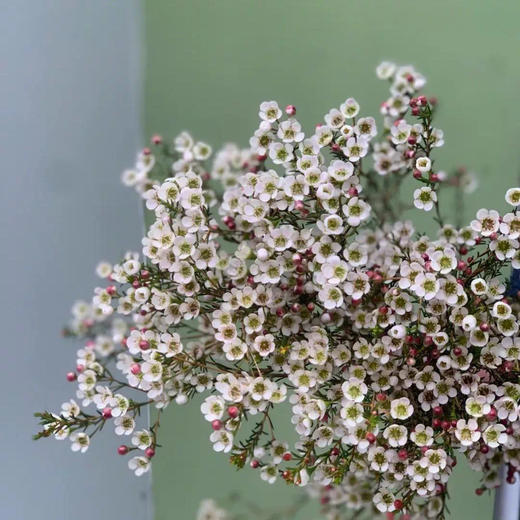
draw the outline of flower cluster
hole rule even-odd
[[[76,303],[70,332],[86,340],[68,380],[77,381],[76,399],[63,404],[60,414],[40,413],[43,429],[39,435],[70,439],[72,450],[86,451],[93,433],[109,423],[117,435],[129,440],[118,448],[119,455],[130,453],[129,467],[138,475],[147,471],[157,448],[160,414],[172,402],[183,405],[202,393],[201,413],[209,424],[209,439],[216,451],[228,453],[234,466],[255,468],[263,480],[306,486],[320,497],[331,519],[343,508],[402,514],[402,518],[444,518],[448,481],[458,457],[463,456],[483,476],[479,494],[500,484],[498,467],[505,462],[511,482],[520,464],[520,362],[519,306],[508,290],[509,268],[520,268],[519,187],[507,191],[508,213],[481,209],[468,226],[446,224],[439,204],[443,190],[451,187],[458,194],[474,185],[464,169],[448,174],[437,168],[433,154],[444,142],[443,132],[432,125],[437,102],[419,93],[426,81],[413,67],[382,63],[376,73],[390,84],[390,97],[381,105],[382,123],[364,114],[353,97],[329,111],[311,134],[305,134],[292,104],[282,110],[274,100],[260,104],[260,123],[246,150],[227,144],[210,162],[211,148],[184,132],[170,144],[157,135],[122,179],[140,193],[154,218],[142,242],[142,254],[128,253],[118,265],[100,264],[98,273],[107,283],[96,289],[92,303]],[[438,230],[429,238],[401,215],[407,210],[431,211]],[[272,410],[288,409],[294,435],[281,439]],[[148,429],[137,429],[135,419],[147,403],[157,410]],[[402,185],[414,186],[412,201]],[[98,410],[89,414],[85,409],[91,404]]]
[[[296,514],[303,509],[306,504],[308,499],[308,495],[300,496],[295,503],[280,507],[274,508],[271,506],[265,508],[260,505],[245,499],[236,493],[232,493],[227,499],[218,502],[213,499],[204,499],[200,502],[196,517],[196,520],[242,520],[245,518],[254,518],[260,520],[271,520],[275,518],[279,520],[286,520],[293,519]]]

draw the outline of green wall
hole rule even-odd
[[[503,197],[506,187],[516,184],[520,163],[520,96],[519,32],[520,6],[519,0],[438,0],[434,2],[399,0],[150,0],[145,3],[147,51],[145,128],[148,134],[158,132],[171,137],[184,128],[216,146],[232,139],[245,145],[257,124],[257,107],[262,100],[273,99],[298,106],[298,118],[310,128],[329,108],[339,105],[348,95],[358,98],[364,114],[378,115],[378,105],[386,94],[384,84],[375,79],[374,68],[383,59],[413,64],[429,78],[427,93],[438,96],[441,102],[437,123],[445,132],[447,146],[436,155],[445,169],[463,164],[480,175],[480,189],[468,199],[468,217],[481,206],[505,208]],[[208,439],[209,431],[196,406],[185,408],[170,407],[162,432],[163,447],[154,464],[154,485],[157,520],[191,520],[201,497],[226,497],[231,489],[263,505],[287,504],[298,496],[264,483],[250,469],[238,473],[228,465],[226,457],[212,452]],[[452,488],[451,517],[456,520],[491,518],[492,497],[474,497],[476,479],[467,468],[460,468]],[[308,508],[302,518],[316,518]],[[454,204],[451,196],[444,207]]]

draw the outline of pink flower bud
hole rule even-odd
[[[155,452],[154,448],[150,447],[149,447],[145,450],[145,454],[148,459],[154,458]]]
[[[238,417],[240,412],[239,411],[238,407],[234,406],[230,406],[227,411],[229,416],[232,418],[234,418]]]
[[[286,114],[292,116],[296,114],[296,108],[295,106],[290,104],[291,105],[287,105],[285,109]]]
[[[486,416],[487,419],[491,421],[495,420],[497,416],[497,412],[495,408],[493,407],[492,406],[489,412]]]

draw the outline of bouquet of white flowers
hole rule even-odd
[[[246,150],[229,144],[212,157],[212,149],[184,132],[170,144],[157,135],[139,155],[135,168],[124,173],[123,182],[136,188],[155,217],[142,241],[142,254],[128,253],[119,264],[100,263],[97,273],[107,281],[95,290],[92,303],[76,302],[69,333],[86,340],[67,379],[77,382],[76,399],[62,405],[61,413],[38,413],[43,428],[37,437],[70,438],[72,450],[85,452],[93,435],[107,425],[126,440],[117,453],[130,456],[128,465],[138,475],[148,471],[159,442],[160,415],[170,403],[185,404],[201,393],[206,396],[201,407],[214,450],[226,453],[235,467],[251,466],[266,482],[306,486],[319,497],[329,518],[338,518],[343,509],[365,509],[412,518],[444,518],[449,478],[459,455],[483,476],[477,495],[500,484],[498,466],[506,463],[510,482],[520,464],[520,359],[519,310],[515,294],[507,293],[511,267],[519,269],[520,187],[507,190],[506,200],[514,209],[504,214],[482,208],[468,226],[446,224],[440,207],[441,191],[453,189],[460,193],[474,185],[470,175],[462,169],[448,175],[436,166],[433,154],[444,143],[443,132],[432,125],[437,101],[420,94],[426,79],[411,67],[382,63],[376,73],[390,84],[390,97],[380,105],[383,121],[379,134],[374,117],[365,117],[353,97],[328,112],[310,135],[305,135],[291,104],[283,111],[274,100],[260,104],[260,123]],[[432,238],[416,230],[413,220],[403,220],[402,212],[432,212],[438,231]],[[290,402],[294,438],[280,438],[272,411]],[[157,409],[149,428],[136,430],[135,419],[145,405]],[[405,186],[413,185],[413,199],[409,196]]]

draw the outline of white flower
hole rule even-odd
[[[380,79],[388,79],[392,77],[397,67],[394,63],[386,61],[383,61],[383,62],[379,64],[376,70],[377,77]]]
[[[201,405],[201,411],[207,421],[212,421],[216,420],[221,419],[224,413],[225,407],[225,402],[223,398],[218,396],[208,396]]]
[[[143,376],[144,380],[150,382],[157,381],[161,380],[163,367],[159,361],[146,361],[141,365],[141,369]]]
[[[504,420],[508,420],[513,422],[518,420],[520,410],[515,400],[509,397],[503,397],[498,400],[494,402],[494,406],[497,411],[497,415],[499,419]]]
[[[475,418],[479,418],[489,413],[491,408],[489,404],[483,396],[479,396],[475,397],[471,397],[466,400],[465,408],[467,413],[471,416]]]
[[[78,386],[80,390],[87,391],[93,389],[97,381],[97,377],[96,373],[92,370],[86,370],[78,375]]]
[[[433,444],[434,430],[430,427],[422,424],[418,424],[410,435],[410,439],[419,447],[427,446],[431,446]]]
[[[426,173],[430,171],[431,167],[431,160],[427,157],[421,157],[417,159],[416,158],[415,167],[415,168],[421,172],[422,173]]]
[[[356,124],[354,128],[355,133],[360,137],[369,140],[373,138],[377,134],[377,130],[374,118],[372,117],[365,117],[359,119]]]
[[[401,420],[405,420],[409,418],[413,413],[414,409],[410,402],[409,398],[403,397],[404,398],[395,399],[391,401],[391,405],[390,412],[392,418]]]
[[[429,187],[422,187],[414,191],[414,206],[425,211],[430,211],[434,205],[437,200],[437,196],[436,192]]]
[[[278,105],[275,101],[267,101],[260,104],[259,117],[262,119],[271,123],[275,122],[277,120],[282,116],[282,112]]]
[[[481,347],[485,346],[488,342],[489,338],[489,333],[481,330],[480,328],[476,328],[471,331],[469,338],[471,345]]]
[[[366,202],[361,199],[357,197],[354,197],[349,200],[347,204],[342,206],[343,212],[347,219],[347,223],[351,226],[359,226],[361,222],[367,220],[370,215],[371,208]]]
[[[165,357],[169,358],[173,357],[183,351],[183,346],[180,340],[180,337],[178,333],[163,333],[160,337],[160,342],[157,347],[158,351],[165,355]]]
[[[124,185],[128,187],[137,186],[141,184],[145,180],[147,176],[147,171],[139,171],[132,169],[128,169],[123,172],[121,176],[121,180]]]
[[[320,300],[323,304],[326,309],[332,309],[336,307],[340,307],[343,302],[343,295],[341,291],[338,287],[329,284],[325,284],[319,292],[318,296]]]
[[[415,278],[415,282],[411,288],[418,296],[423,298],[426,300],[430,300],[436,296],[440,288],[440,284],[435,275],[429,273],[425,274],[419,273]]]
[[[386,427],[383,433],[384,438],[387,440],[389,445],[393,447],[398,447],[403,446],[407,443],[408,437],[408,432],[406,427],[401,425],[392,424],[392,425]]]
[[[368,452],[368,460],[370,461],[370,465],[371,469],[380,473],[384,473],[388,470],[389,466],[389,458],[390,454],[383,447],[377,446],[379,447],[371,447]]]
[[[139,430],[134,433],[131,440],[132,444],[141,450],[144,450],[149,447],[152,443],[153,439],[151,433],[143,429],[144,430]]]
[[[459,441],[462,446],[470,446],[476,442],[480,439],[481,434],[478,428],[478,422],[474,419],[470,419],[467,421],[463,419],[459,419],[456,426],[455,435]]]
[[[275,348],[274,337],[271,333],[266,335],[260,335],[256,337],[253,344],[253,348],[263,357],[267,356],[273,352]]]
[[[344,382],[341,387],[343,394],[348,400],[359,403],[363,401],[368,390],[367,385],[361,381],[355,378],[350,378],[349,380]]]
[[[131,416],[127,415],[122,415],[122,416],[115,418],[114,422],[116,435],[131,435],[135,428],[135,420]]]
[[[520,188],[511,188],[507,190],[505,197],[506,202],[515,207],[517,207],[520,203]]]
[[[209,158],[212,152],[212,151],[211,147],[207,144],[203,142],[198,142],[194,145],[193,150],[194,159],[202,161],[205,160]]]
[[[519,249],[519,242],[508,237],[503,235],[499,235],[496,240],[491,241],[489,247],[491,251],[494,251],[495,255],[499,260],[503,261],[507,259],[512,258]]]
[[[471,222],[471,228],[482,235],[486,237],[491,235],[497,232],[499,227],[499,216],[498,212],[494,210],[480,209],[476,215],[477,219]]]
[[[269,147],[269,156],[275,164],[283,164],[292,161],[294,157],[293,153],[293,149],[292,145],[288,144],[276,143],[271,143]]]
[[[450,250],[448,251],[436,251],[430,256],[431,266],[434,270],[443,274],[447,274],[456,268],[457,264],[457,260],[454,253]]]
[[[316,129],[315,134],[315,139],[319,146],[322,147],[327,146],[331,142],[333,137],[332,130],[328,125],[321,125]]]
[[[392,137],[392,142],[395,144],[402,144],[406,142],[410,136],[411,129],[411,125],[410,125],[404,120],[400,120],[397,124],[393,125],[390,130]]]
[[[343,220],[337,215],[327,215],[317,222],[317,226],[320,231],[325,234],[330,235],[338,235],[343,233],[344,229],[343,224]]]
[[[340,107],[340,109],[343,114],[346,118],[352,118],[356,117],[359,112],[359,105],[356,101],[356,100],[352,98],[348,98]]]
[[[298,142],[302,141],[304,137],[304,134],[301,130],[301,126],[299,122],[294,119],[289,119],[289,120],[281,122],[278,130],[277,135],[284,143]]]
[[[345,146],[342,149],[343,152],[348,158],[351,162],[356,162],[365,157],[368,151],[368,142],[365,138],[359,137],[358,138],[350,137],[346,142]]]
[[[345,405],[340,409],[340,414],[343,420],[346,427],[351,427],[355,426],[360,423],[364,421],[363,412],[363,408],[361,404],[350,401],[347,401]]]
[[[502,217],[502,221],[499,226],[500,232],[512,239],[518,239],[520,236],[520,215],[513,213],[508,213]]]
[[[228,453],[231,449],[233,445],[233,435],[229,432],[223,429],[212,432],[210,436],[210,440],[213,444],[214,451]]]
[[[475,295],[481,296],[486,294],[488,291],[488,285],[484,279],[480,278],[474,278],[472,281],[470,286],[472,291]]]
[[[270,484],[272,484],[276,481],[278,474],[278,470],[276,466],[272,465],[267,465],[262,468],[262,469],[260,473],[261,479],[265,481]]]
[[[96,268],[96,274],[101,278],[106,278],[111,274],[112,270],[112,266],[110,263],[103,261],[98,264]]]
[[[338,181],[344,181],[350,178],[353,174],[354,168],[352,163],[338,160],[335,160],[331,162],[327,172],[329,176]]]
[[[128,398],[121,394],[117,394],[110,400],[111,412],[112,417],[117,418],[125,414],[129,407],[130,403]]]
[[[464,331],[469,332],[475,329],[477,325],[477,321],[474,315],[466,315],[462,321],[462,327]]]
[[[80,408],[77,403],[73,400],[71,399],[70,401],[62,404],[62,410],[61,415],[66,418],[72,418],[78,416],[80,412]]]
[[[89,446],[90,442],[90,438],[86,433],[80,432],[74,432],[70,434],[69,438],[71,442],[71,451],[83,453],[86,452]]]
[[[234,361],[239,360],[243,358],[247,352],[247,344],[237,339],[229,342],[225,342],[222,348],[225,354],[226,358],[230,361]]]
[[[507,442],[508,436],[505,432],[506,428],[503,424],[494,424],[487,427],[482,434],[482,437],[485,443],[491,448],[497,448],[498,446]]]
[[[428,469],[429,473],[437,474],[446,467],[447,461],[447,456],[445,451],[441,449],[428,449],[425,453],[423,458],[420,463],[424,467]]]
[[[392,513],[395,509],[395,497],[390,491],[384,490],[375,494],[372,500],[378,511],[383,513],[387,512],[388,513]]]
[[[150,467],[150,461],[147,457],[137,456],[132,458],[128,461],[128,465],[129,469],[133,471],[136,476],[140,476],[149,471]]]
[[[228,516],[227,512],[223,509],[219,508],[215,501],[210,499],[206,499],[201,502],[197,513],[196,520],[227,520]]]

